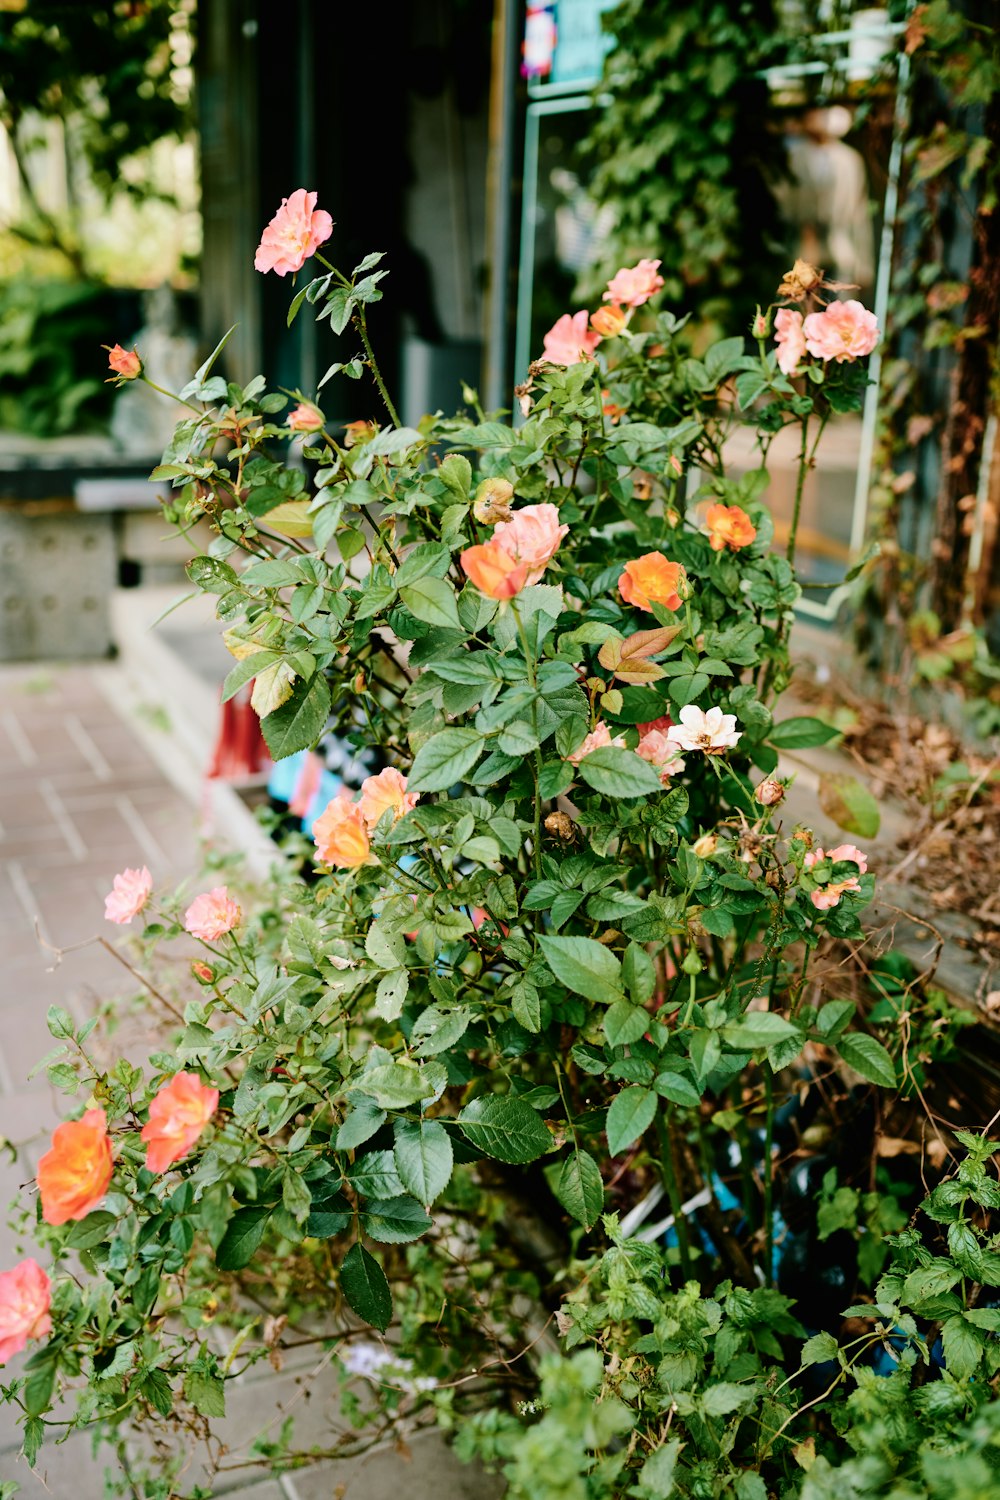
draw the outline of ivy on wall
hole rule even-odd
[[[767,125],[767,84],[756,73],[779,45],[773,4],[739,0],[711,0],[706,4],[678,4],[676,0],[624,0],[603,15],[603,25],[615,38],[597,94],[601,104],[581,148],[594,201],[613,210],[614,226],[579,292],[583,298],[603,286],[618,267],[648,256],[660,259],[666,297],[679,311],[696,310],[700,319],[730,322],[734,314],[748,323],[763,287],[769,293],[785,268],[786,248],[775,242],[776,209],[769,184],[782,170],[783,146]]]
[[[880,401],[880,431],[872,499],[873,532],[882,545],[879,566],[870,576],[858,641],[884,673],[906,676],[923,661],[929,672],[944,675],[970,655],[970,629],[979,629],[983,647],[1000,655],[1000,548],[997,543],[998,474],[986,475],[988,418],[998,408],[997,353],[1000,319],[1000,30],[993,0],[977,0],[960,8],[946,0],[931,0],[911,11],[904,43],[912,72]]]

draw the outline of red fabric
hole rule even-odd
[[[233,779],[259,772],[270,759],[260,727],[258,716],[251,706],[249,696],[240,694],[223,704],[219,730],[206,776],[210,779]]]

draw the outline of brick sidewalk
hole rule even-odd
[[[5,773],[0,782],[0,927],[5,962],[0,987],[0,1133],[15,1153],[0,1153],[0,1220],[12,1199],[30,1203],[36,1162],[68,1105],[41,1074],[28,1076],[55,1044],[45,1025],[48,1006],[60,1004],[82,1022],[97,1006],[136,994],[139,987],[112,954],[91,939],[103,935],[114,945],[130,931],[105,924],[103,901],[116,871],[146,864],[160,889],[195,875],[200,863],[202,808],[196,805],[198,768],[188,764],[171,777],[149,752],[150,736],[139,732],[135,687],[115,665],[101,665],[0,665],[0,739]],[[435,1433],[415,1442],[413,1459],[385,1448],[357,1460],[328,1463],[276,1479],[250,1466],[219,1475],[213,1495],[264,1500],[395,1500],[404,1489],[409,1500],[485,1500],[498,1493],[496,1482],[458,1463]],[[229,1446],[235,1464],[265,1424],[276,1434],[287,1412],[295,1414],[297,1444],[331,1447],[337,1430],[336,1378],[327,1366],[317,1373],[314,1357],[277,1373],[259,1365],[227,1390],[227,1418],[212,1426]],[[105,1500],[105,1472],[114,1468],[109,1449],[93,1450],[86,1434],[43,1446],[35,1472],[25,1464],[11,1407],[0,1406],[0,1480],[16,1480],[26,1500]],[[150,1022],[137,1012],[113,1033],[107,1045],[141,1062]],[[0,1222],[0,1270],[37,1250]],[[143,684],[139,708],[153,719],[168,716],[177,705],[157,700],[157,683]],[[190,1453],[184,1488],[199,1482],[201,1455]],[[1,1373],[7,1379],[20,1367],[16,1358]]]

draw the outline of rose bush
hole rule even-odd
[[[255,265],[285,276],[315,256],[324,269],[294,293],[289,320],[307,307],[361,347],[308,394],[238,386],[211,372],[222,346],[179,395],[187,408],[155,477],[177,491],[166,512],[181,528],[201,517],[216,537],[188,574],[212,595],[233,662],[223,699],[250,683],[273,759],[311,748],[326,731],[376,753],[381,769],[322,811],[304,865],[292,859],[264,896],[217,885],[186,906],[143,868],[116,877],[108,920],[144,923],[137,964],[185,934],[203,947],[175,1031],[147,1067],[94,1065],[85,1028],[53,1009],[50,1075],[82,1115],[60,1126],[40,1166],[36,1238],[51,1262],[51,1286],[31,1260],[0,1276],[0,1350],[45,1339],[3,1394],[21,1410],[32,1459],[59,1389],[86,1381],[78,1422],[187,1421],[195,1432],[224,1411],[226,1383],[255,1359],[280,1354],[282,1327],[317,1326],[347,1379],[382,1381],[371,1422],[424,1413],[458,1429],[462,1451],[503,1467],[514,1496],[832,1495],[847,1454],[829,1398],[850,1375],[860,1413],[872,1373],[862,1360],[891,1333],[900,1356],[892,1400],[907,1401],[905,1373],[930,1357],[925,1320],[946,1318],[948,1420],[957,1433],[995,1367],[990,1318],[951,1290],[966,1273],[988,1282],[997,1256],[978,1229],[950,1232],[992,1201],[985,1167],[994,1145],[969,1136],[972,1167],[929,1207],[930,1230],[901,1235],[876,1298],[852,1315],[883,1320],[846,1350],[802,1310],[774,1288],[781,1256],[779,1113],[837,1070],[891,1095],[905,1083],[903,1026],[894,1011],[878,1026],[809,973],[818,946],[864,939],[859,915],[875,887],[865,854],[851,843],[823,852],[805,824],[786,825],[779,753],[835,738],[821,720],[780,714],[796,598],[795,541],[802,485],[829,415],[859,406],[875,332],[870,313],[828,298],[820,274],[805,266],[752,328],[693,356],[680,321],[650,305],[662,283],[654,260],[619,271],[601,309],[561,317],[517,393],[518,425],[478,407],[401,426],[371,349],[365,316],[387,271],[374,253],[346,276],[319,254],[334,226],[311,192],[295,191],[265,230]],[[797,504],[783,553],[773,549],[766,456],[776,433],[790,425],[801,433]],[[370,375],[380,405],[338,431],[322,415],[323,386]],[[757,467],[732,475],[726,439],[743,422],[757,435]],[[898,1443],[869,1490],[880,1494],[914,1449]],[[209,1336],[214,1325],[242,1327],[227,1359]],[[669,1215],[651,1235],[638,1230],[659,1200]],[[932,1258],[934,1224],[948,1224],[948,1249]],[[952,1267],[918,1286],[914,1267]],[[293,1439],[271,1456],[294,1461]]]

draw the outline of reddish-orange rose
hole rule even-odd
[[[117,383],[136,379],[142,373],[142,361],[136,350],[128,351],[117,344],[113,346],[102,346],[108,351],[109,359],[109,366],[114,373]]]
[[[720,504],[713,504],[707,509],[706,522],[712,550],[720,551],[727,547],[735,551],[751,544],[756,539],[757,531],[746,512],[737,506],[727,506]]]
[[[54,1131],[50,1150],[42,1156],[37,1169],[37,1179],[42,1205],[42,1218],[52,1226],[83,1218],[100,1203],[106,1193],[113,1171],[111,1144],[107,1131],[107,1119],[103,1110],[91,1109],[78,1120],[63,1122]]]
[[[619,581],[619,593],[624,601],[648,611],[655,603],[669,610],[677,610],[681,605],[682,590],[686,590],[686,573],[681,565],[668,559],[658,551],[645,554],[627,563]]]
[[[517,560],[496,539],[486,543],[474,546],[463,551],[460,556],[461,568],[479,590],[490,597],[500,600],[512,598],[525,586],[528,575],[528,564]]]
[[[173,1076],[157,1093],[149,1106],[149,1119],[141,1131],[141,1139],[147,1143],[146,1168],[152,1172],[162,1172],[186,1155],[199,1138],[218,1106],[219,1090],[203,1084],[197,1075],[182,1071]]]
[[[628,323],[628,315],[623,307],[616,304],[611,305],[597,309],[591,316],[590,322],[591,328],[603,337],[614,337],[621,333]]]

